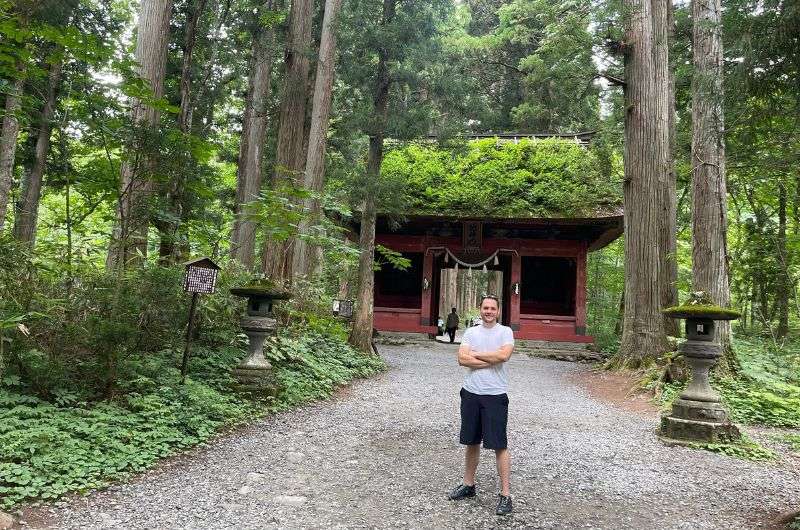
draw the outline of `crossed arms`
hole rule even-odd
[[[458,362],[460,365],[472,368],[484,368],[489,366],[506,362],[510,357],[513,350],[513,344],[504,345],[498,350],[487,352],[478,352],[471,350],[469,344],[462,344],[459,349],[458,354]]]

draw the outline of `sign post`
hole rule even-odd
[[[198,297],[199,293],[212,294],[215,292],[217,276],[220,267],[214,263],[210,258],[202,257],[185,263],[186,269],[184,279],[184,291],[192,293],[189,312],[184,349],[181,366],[181,384],[185,384],[185,379],[188,368],[188,363],[193,335],[195,315]]]

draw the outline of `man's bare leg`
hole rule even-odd
[[[504,496],[510,496],[510,454],[508,449],[496,449],[496,455],[497,469],[501,484],[501,494]],[[477,458],[476,463],[477,465]],[[465,477],[466,479],[466,472]]]
[[[474,445],[467,445],[465,451],[465,467],[463,479],[463,484],[467,486],[471,486],[475,485],[475,477],[480,455],[480,444]]]

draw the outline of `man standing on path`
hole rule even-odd
[[[507,447],[507,424],[509,399],[507,395],[508,381],[505,363],[511,356],[515,344],[511,328],[497,323],[499,306],[497,297],[487,294],[482,298],[480,307],[481,325],[468,328],[463,336],[458,353],[458,363],[467,368],[467,374],[461,392],[461,420],[460,443],[466,446],[463,482],[449,494],[449,500],[455,500],[475,496],[475,476],[478,464],[481,440],[485,449],[495,449],[497,469],[501,484],[501,491],[496,510],[496,515],[509,515],[512,511],[512,502],[510,494],[510,456]]]
[[[450,338],[450,343],[454,342],[456,331],[458,327],[459,323],[459,318],[456,311],[456,307],[453,307],[451,313],[447,317],[446,324],[445,328]]]

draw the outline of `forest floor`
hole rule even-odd
[[[554,528],[673,529],[772,528],[770,521],[800,499],[800,455],[783,454],[775,462],[759,463],[688,448],[664,446],[656,437],[657,411],[626,392],[626,381],[592,371],[588,366],[515,355],[509,363],[510,391],[509,445],[512,457],[513,515],[502,519],[493,515],[498,487],[492,452],[484,450],[478,472],[478,497],[456,502],[447,501],[446,494],[461,481],[462,452],[458,444],[458,392],[464,372],[455,363],[455,346],[432,343],[380,347],[390,369],[374,379],[358,382],[340,392],[336,398],[276,415],[218,439],[204,448],[191,451],[127,482],[93,494],[25,510],[23,520],[28,527],[49,528]]]

